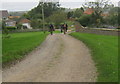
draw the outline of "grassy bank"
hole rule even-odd
[[[96,64],[97,69],[98,73],[98,78],[97,80],[101,82],[114,82],[118,81],[118,37],[116,36],[109,36],[99,35],[93,34],[77,33],[71,33],[70,35],[84,42],[91,50],[92,57]]]
[[[2,58],[2,63],[4,64],[8,63],[12,61],[16,61],[15,60],[23,58],[23,56],[26,56],[24,55],[31,51],[36,47],[42,43],[45,39],[48,34],[49,33],[44,34],[43,32],[27,32],[25,33],[18,33],[10,34],[10,38],[6,38],[2,40],[3,45],[2,50],[3,55]]]

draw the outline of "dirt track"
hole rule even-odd
[[[68,35],[58,34],[54,34],[56,35],[49,35],[43,44],[35,50],[30,53],[26,58],[19,63],[9,69],[5,69],[3,72],[3,81],[6,82],[95,82],[97,77],[96,70],[94,63],[91,58],[89,50],[81,41],[77,40],[72,37]]]

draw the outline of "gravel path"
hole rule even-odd
[[[3,82],[95,82],[97,77],[96,70],[94,63],[91,58],[91,56],[88,48],[80,41],[68,35],[58,34],[51,35],[50,34],[44,42],[43,42],[41,46],[34,50],[26,56],[26,58],[12,67],[8,69],[3,70]]]

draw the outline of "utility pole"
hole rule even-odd
[[[43,4],[42,2],[42,13],[43,25],[43,29],[42,29],[45,34],[45,26],[44,15],[44,0],[42,0]]]

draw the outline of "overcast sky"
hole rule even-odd
[[[27,11],[37,6],[39,1],[41,0],[1,0],[2,2],[2,4],[0,4],[0,9],[7,9],[9,11]],[[80,8],[82,5],[83,4],[87,1],[95,1],[93,0],[46,0],[49,1],[60,1],[60,3],[62,7],[71,8]],[[111,2],[117,6],[118,6],[118,1],[120,1],[120,0],[111,0]]]

